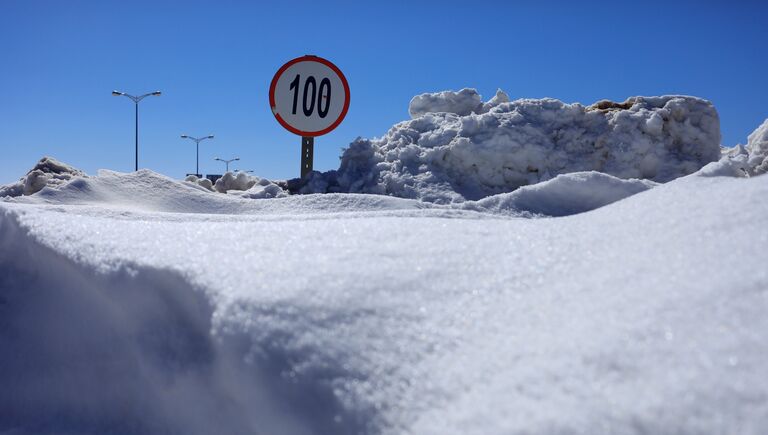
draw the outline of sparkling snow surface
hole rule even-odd
[[[584,172],[569,183],[555,181],[457,208],[382,196],[338,194],[255,200],[210,192],[191,183],[175,182],[145,171],[134,174],[105,173],[0,203],[0,434],[148,433],[201,434],[495,434],[570,433],[599,434],[766,433],[768,424],[768,272],[763,251],[768,242],[768,177],[740,178],[692,175],[655,187]],[[610,205],[579,203],[575,181],[615,199],[637,193]],[[561,215],[587,212],[558,218],[523,218],[533,213]],[[571,208],[546,208],[571,197]]]

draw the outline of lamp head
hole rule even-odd
[[[182,133],[181,138],[188,138],[189,136],[185,134],[183,134]]]
[[[113,90],[112,93],[113,96],[121,96],[125,94],[122,92],[118,92],[120,91]]]
[[[208,139],[212,139],[215,137],[212,135],[207,136]]]
[[[161,91],[155,91],[150,94],[154,96],[159,96],[161,95]]]

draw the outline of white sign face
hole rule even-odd
[[[281,125],[291,132],[304,137],[320,136],[329,132],[338,126],[346,115],[350,102],[349,87],[345,77],[335,65],[325,59],[314,56],[305,56],[290,61],[281,67],[275,75],[270,86],[270,103],[273,114]]]

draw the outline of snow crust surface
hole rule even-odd
[[[448,206],[377,195],[295,195],[281,199],[255,200],[219,194],[146,171],[130,174],[105,172],[0,202],[0,431],[16,434],[106,433],[431,434],[615,433],[764,433],[768,427],[768,315],[768,273],[761,253],[768,240],[768,177],[739,178],[696,174],[661,185],[590,172],[570,174],[483,200]],[[529,219],[509,210],[568,217]],[[727,159],[709,168],[721,171]]]

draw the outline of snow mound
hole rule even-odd
[[[552,217],[573,215],[593,210],[615,202],[656,186],[657,183],[646,180],[623,180],[609,175],[596,172],[583,172],[559,175],[553,179],[530,186],[521,187],[513,192],[491,196],[475,202],[469,201],[462,204],[464,209],[498,213],[507,213],[512,212],[518,214],[522,212]]]
[[[565,173],[595,171],[625,179],[640,178],[662,183],[692,173],[720,157],[719,117],[711,103],[702,99],[686,96],[633,97],[622,103],[603,101],[587,107],[577,104],[567,104],[554,99],[525,99],[509,102],[502,96],[485,112],[476,91],[466,90],[422,95],[414,98],[410,107],[416,118],[396,124],[381,139],[356,139],[344,152],[338,170],[311,176],[301,192],[354,192],[384,194],[439,203],[461,202],[513,191],[522,186],[535,184]]]
[[[4,186],[0,186],[0,198],[5,197],[16,197],[24,195],[33,195],[47,186],[52,187],[60,186],[65,184],[74,178],[79,177],[88,177],[85,173],[80,170],[65,164],[51,157],[43,157],[29,172],[16,183]]]

